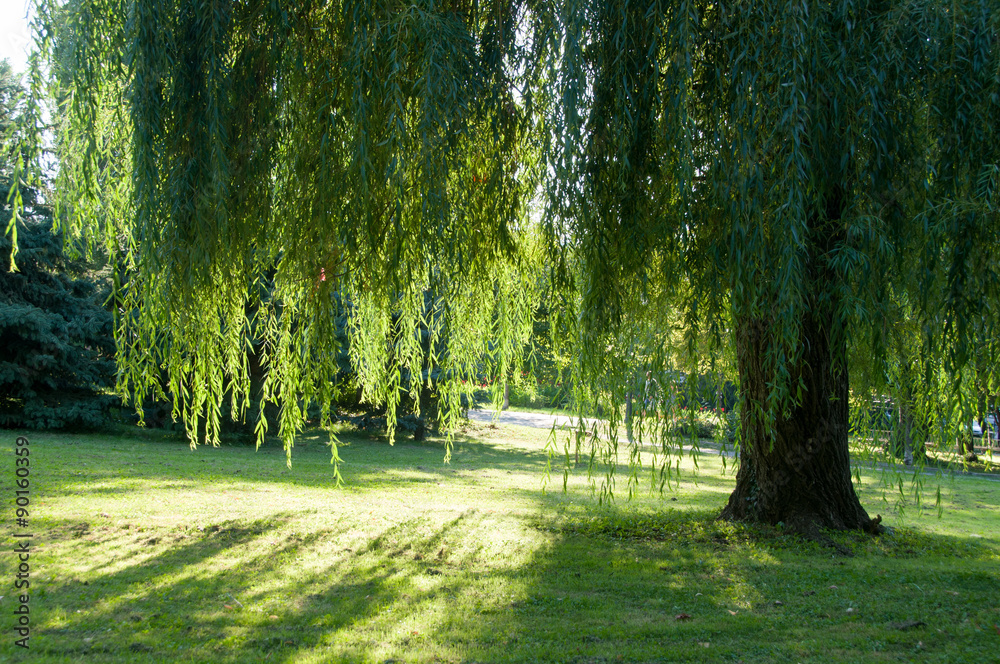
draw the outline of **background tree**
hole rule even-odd
[[[111,393],[115,378],[112,315],[102,306],[110,294],[107,275],[100,272],[100,263],[70,258],[64,250],[62,234],[53,234],[50,208],[40,201],[38,189],[22,189],[23,217],[18,229],[18,272],[0,271],[0,348],[4,348],[0,367],[0,427],[50,428],[99,427],[106,424],[109,408],[120,404]],[[8,139],[17,134],[17,125],[21,120],[18,100],[23,96],[19,79],[5,60],[0,65],[0,128]],[[3,142],[4,149],[0,163],[0,223],[6,227],[12,214],[8,200],[13,159],[10,140]],[[0,254],[7,265],[13,245],[7,236],[0,239]]]

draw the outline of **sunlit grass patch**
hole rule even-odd
[[[874,475],[863,473],[859,491],[868,509],[881,512],[895,532],[877,539],[849,533],[831,535],[855,554],[851,558],[782,530],[715,521],[734,480],[714,457],[682,461],[682,479],[661,496],[642,480],[632,501],[623,500],[628,468],[617,468],[615,501],[598,505],[586,464],[571,466],[564,494],[558,462],[544,491],[546,431],[478,424],[456,439],[451,464],[443,464],[443,440],[389,444],[378,437],[343,436],[345,487],[334,489],[325,436],[309,434],[299,441],[289,470],[281,448],[234,445],[191,451],[182,441],[154,436],[70,436],[32,434],[33,526],[31,651],[24,653],[8,639],[0,643],[0,658],[36,662],[118,662],[157,661],[229,662],[720,661],[988,661],[1000,643],[993,625],[1000,622],[998,485],[987,481],[943,478],[942,514],[910,504],[901,516],[891,493],[884,503]],[[0,576],[12,579],[13,558],[0,557]],[[14,608],[9,595],[0,600],[0,615]],[[12,462],[10,441],[1,454]]]

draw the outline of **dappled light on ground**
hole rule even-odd
[[[333,488],[329,451],[318,436],[304,438],[289,471],[282,451],[234,445],[196,450],[157,437],[35,436],[32,445],[38,507],[32,594],[34,629],[30,657],[0,643],[0,656],[11,661],[386,662],[572,661],[830,661],[831,651],[844,661],[981,661],[996,650],[1000,617],[998,515],[996,483],[949,479],[942,486],[943,519],[911,504],[900,523],[891,492],[887,498],[863,474],[862,500],[898,529],[891,536],[834,535],[853,558],[773,528],[757,528],[715,520],[734,482],[711,455],[702,457],[697,477],[687,460],[680,481],[662,495],[648,492],[648,461],[633,501],[625,501],[628,467],[618,468],[615,501],[598,505],[586,464],[571,466],[565,494],[558,460],[543,491],[546,431],[484,426],[456,439],[451,463],[444,464],[442,441],[386,443],[378,438],[344,437],[344,487]],[[10,557],[0,560],[0,573],[11,576]],[[921,621],[913,630],[892,627]]]

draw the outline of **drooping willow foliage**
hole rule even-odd
[[[617,425],[622,402],[646,391],[645,368],[664,382],[685,372],[754,370],[764,391],[742,391],[743,426],[766,431],[802,400],[806,321],[818,315],[838,357],[851,348],[853,380],[875,393],[898,388],[901,363],[888,326],[905,310],[920,349],[918,392],[943,376],[960,382],[984,343],[997,339],[1000,154],[1000,13],[994,0],[740,2],[593,0],[211,2],[75,0],[64,8],[39,7],[39,40],[51,55],[53,92],[59,102],[60,194],[68,225],[100,233],[119,261],[119,343],[122,386],[140,398],[160,384],[162,370],[191,433],[205,415],[208,439],[214,439],[222,396],[247,401],[246,347],[254,337],[266,339],[267,395],[281,404],[282,435],[290,442],[309,400],[327,404],[335,387],[336,308],[348,303],[352,355],[367,399],[394,407],[426,372],[417,328],[430,330],[446,413],[458,401],[462,383],[490,363],[504,373],[515,364],[530,325],[537,235],[545,239],[555,329],[566,330],[581,402],[604,400]],[[976,382],[997,393],[996,361],[980,360]],[[750,360],[738,340],[752,331],[765,340]],[[527,209],[536,196],[545,205],[536,235]]]
[[[166,387],[192,439],[217,440],[221,400],[230,397],[240,415],[249,401],[248,355],[252,343],[263,340],[264,398],[279,403],[281,434],[289,448],[311,402],[326,410],[339,388],[337,316],[347,310],[351,356],[365,400],[387,406],[392,421],[401,398],[434,381],[445,417],[457,416],[461,396],[480,374],[513,368],[530,330],[534,289],[532,236],[527,229],[528,205],[537,181],[537,149],[531,142],[532,118],[515,99],[511,73],[519,56],[511,40],[518,19],[509,11],[479,11],[470,6],[390,2],[72,2],[64,8],[39,7],[38,29],[48,35],[53,90],[58,102],[59,202],[72,229],[101,233],[116,261],[120,386],[136,403]]]
[[[657,326],[640,360],[647,367],[667,367],[663,345],[680,312],[688,359],[671,368],[697,372],[708,355],[738,365],[740,329],[762,330],[765,340],[753,371],[768,378],[766,391],[742,395],[743,427],[769,429],[777,419],[790,417],[803,396],[804,324],[820,310],[835,354],[851,348],[851,379],[857,394],[882,394],[920,406],[920,417],[949,434],[973,413],[955,387],[975,383],[979,393],[996,394],[1000,385],[1000,356],[996,355],[1000,227],[1000,14],[996,2],[646,2],[569,0],[562,5],[564,43],[556,71],[555,124],[547,136],[551,170],[548,227],[559,260],[571,253],[579,263],[579,370],[615,405],[643,387],[625,352],[605,353],[639,317]],[[900,369],[908,362],[912,374],[911,397],[904,397]],[[913,325],[902,358],[897,322]]]

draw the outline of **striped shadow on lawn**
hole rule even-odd
[[[31,649],[15,647],[13,524],[14,440],[19,431],[0,437],[0,464],[7,469],[6,553],[0,557],[0,661],[25,662],[739,662],[988,662],[1000,653],[1000,484],[978,479],[941,479],[943,518],[932,505],[908,505],[903,515],[862,472],[861,501],[897,530],[877,539],[847,534],[834,536],[856,554],[850,558],[771,528],[753,528],[714,521],[734,482],[714,457],[702,457],[673,491],[600,507],[591,496],[585,467],[572,471],[567,494],[558,478],[543,492],[545,430],[477,424],[457,441],[452,463],[444,465],[442,441],[386,443],[376,438],[344,436],[344,488],[333,488],[328,449],[320,436],[305,435],[296,447],[291,470],[278,447],[223,446],[192,451],[181,440],[137,430],[121,435],[62,435],[31,433]],[[624,495],[627,467],[618,468],[619,493]]]

